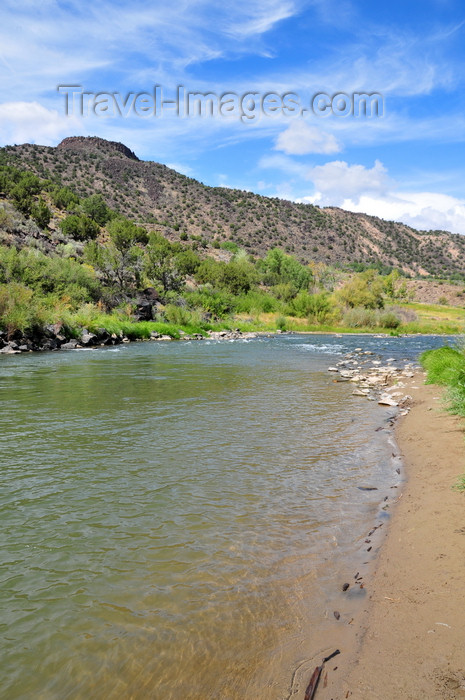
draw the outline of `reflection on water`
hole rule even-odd
[[[357,346],[379,347],[379,338],[308,338],[300,336],[231,343],[137,344],[117,349],[2,358],[0,369],[0,508],[3,526],[0,570],[2,650],[0,696],[7,698],[124,698],[166,700],[287,698],[291,675],[304,654],[303,645],[329,623],[324,614],[348,557],[353,557],[376,510],[381,496],[355,488],[362,483],[392,484],[394,472],[387,432],[374,429],[384,424],[390,412],[351,396],[348,385],[334,383],[325,371],[330,357]],[[432,339],[385,339],[382,351],[394,357],[417,354]]]

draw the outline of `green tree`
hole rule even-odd
[[[74,193],[67,187],[55,187],[51,194],[51,200],[54,205],[58,208],[62,210],[67,210],[79,204],[79,197]]]
[[[121,252],[127,251],[138,243],[145,244],[148,242],[148,237],[147,232],[143,227],[139,227],[134,223],[123,217],[118,217],[111,220],[107,227],[108,232],[113,243],[117,249]]]
[[[38,226],[43,229],[47,227],[50,221],[51,217],[51,212],[45,201],[41,198],[39,198],[38,202],[33,204],[31,208],[31,216]]]
[[[87,198],[82,201],[81,205],[82,211],[100,226],[104,226],[111,218],[111,211],[106,204],[104,198],[100,193],[96,193]]]
[[[85,215],[72,214],[69,215],[61,222],[60,227],[63,235],[77,240],[86,241],[95,239],[99,232],[99,226],[93,221]]]
[[[154,233],[150,235],[144,258],[144,271],[147,277],[156,284],[160,284],[164,292],[173,291],[179,291],[182,287],[184,283],[186,273],[181,270],[183,260],[179,260],[176,255],[177,248],[166,239],[160,233]],[[186,257],[183,262],[188,262]],[[195,253],[190,251],[196,258]]]
[[[376,270],[370,269],[358,274],[357,274],[338,291],[337,295],[340,301],[346,306],[350,308],[360,307],[372,309],[383,308],[384,304],[383,291],[383,281]]]

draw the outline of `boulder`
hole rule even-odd
[[[61,349],[63,350],[67,350],[76,349],[77,346],[78,348],[78,344],[77,340],[73,339],[61,345]]]
[[[0,353],[3,354],[17,354],[21,352],[18,348],[17,344],[13,342],[11,343],[7,343],[4,347],[0,349]]]
[[[83,329],[80,340],[80,344],[85,347],[90,347],[96,345],[98,342],[98,338],[96,334],[88,332],[87,329]]]

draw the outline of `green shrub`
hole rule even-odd
[[[50,221],[51,217],[51,212],[49,208],[43,199],[39,198],[38,202],[33,204],[31,208],[31,217],[37,224],[42,229],[47,227]]]
[[[251,313],[252,310],[265,313],[271,313],[277,311],[282,305],[276,298],[265,292],[257,290],[250,290],[247,294],[238,296],[235,301],[235,308],[238,313]]]
[[[92,240],[96,238],[99,232],[99,225],[84,215],[73,214],[69,215],[61,222],[60,227],[64,236],[83,241]]]
[[[378,325],[383,328],[394,329],[398,328],[401,324],[401,320],[393,311],[388,311],[383,313],[379,314],[378,319]]]
[[[96,193],[87,198],[82,201],[81,205],[83,212],[100,226],[104,226],[110,219],[112,215],[111,211],[106,204],[104,198],[100,193]]]
[[[353,328],[375,327],[377,324],[377,318],[374,310],[362,307],[356,307],[348,310],[344,315],[343,320],[343,325]]]
[[[190,324],[192,320],[192,315],[190,311],[185,307],[180,306],[172,304],[170,304],[165,307],[164,311],[164,315],[168,322],[178,325],[185,326]]]
[[[54,205],[58,208],[64,210],[68,210],[79,204],[79,197],[67,187],[57,187],[52,190],[51,196],[51,200]]]
[[[239,249],[239,248],[238,244],[232,241],[228,240],[221,243],[220,246],[222,249],[227,250],[233,253],[237,253]]]
[[[22,331],[42,326],[46,320],[47,316],[45,307],[35,298],[32,290],[19,283],[13,282],[14,283],[0,285],[0,327],[6,330],[9,335],[18,330]]]
[[[218,318],[222,318],[236,310],[236,301],[230,294],[222,290],[215,290],[204,286],[204,288],[195,292],[191,292],[184,295],[190,304],[207,312]]]

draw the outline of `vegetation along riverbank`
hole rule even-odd
[[[210,331],[265,331],[286,330],[322,332],[459,333],[465,329],[465,270],[462,266],[461,237],[443,232],[419,232],[399,224],[336,210],[296,204],[222,188],[208,188],[159,164],[141,162],[124,145],[91,138],[70,138],[54,149],[30,145],[0,148],[0,352],[56,348],[75,343],[88,345],[158,337],[206,337]]]

